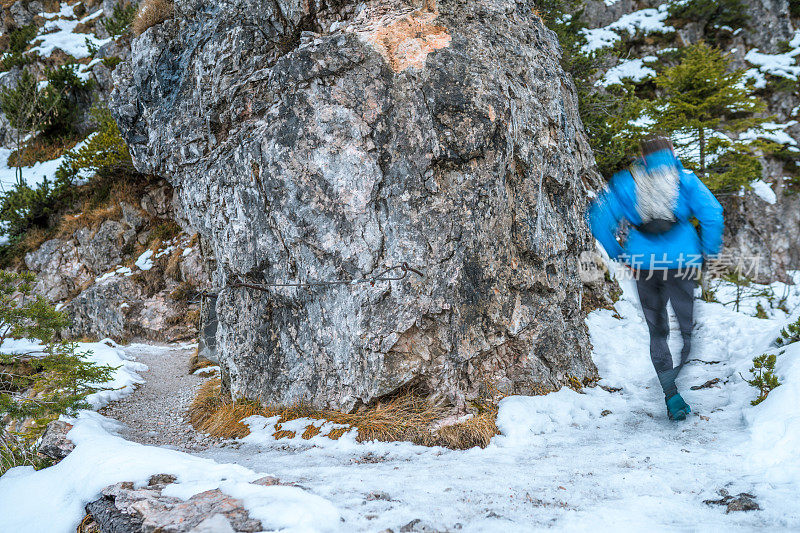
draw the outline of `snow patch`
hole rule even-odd
[[[128,276],[132,276],[132,270],[128,267],[121,266],[117,266],[111,271],[103,274],[95,278],[95,283],[100,283],[112,278],[118,275]]]
[[[777,200],[776,194],[770,186],[770,185],[763,181],[759,179],[754,181],[750,184],[753,190],[753,192],[763,200],[769,204],[775,204]]]
[[[243,438],[241,442],[262,446],[269,446],[275,443],[299,445],[303,447],[315,446],[326,448],[352,449],[360,445],[356,440],[358,430],[350,426],[323,420],[308,418],[300,418],[279,423],[280,416],[266,417],[258,415],[253,415],[241,421],[250,428],[250,434]],[[315,426],[320,430],[317,435],[308,439],[303,439],[302,435],[308,426]],[[284,437],[278,440],[273,436],[278,430],[295,432],[294,437]],[[331,439],[329,435],[333,430],[347,430],[342,436],[335,440]]]
[[[794,35],[789,45],[792,49],[787,52],[780,54],[768,54],[759,52],[757,48],[750,49],[745,56],[745,60],[754,65],[762,73],[794,80],[798,80],[798,76],[800,76],[800,67],[796,63],[796,56],[800,55],[800,30],[796,30]]]
[[[665,3],[655,8],[648,8],[628,13],[622,16],[615,22],[607,26],[608,29],[622,31],[626,31],[630,36],[634,36],[638,32],[647,35],[651,33],[670,33],[675,31],[674,27],[669,26],[664,23],[669,16],[669,4]]]
[[[76,33],[75,30],[80,21],[55,18],[46,23],[39,34],[34,40],[35,46],[28,53],[36,53],[45,58],[49,57],[56,49],[60,49],[69,55],[77,59],[82,59],[91,56],[88,43],[95,47],[100,47],[113,39],[100,39],[92,34],[82,33]],[[69,13],[63,16],[74,17],[70,7]],[[66,12],[62,7],[62,14]]]
[[[210,366],[199,368],[192,372],[192,375],[205,376],[209,376],[216,373],[220,373],[220,367],[215,365],[214,366]]]
[[[800,479],[800,417],[796,408],[800,403],[800,341],[788,346],[776,359],[776,372],[782,384],[770,392],[767,398],[758,405],[745,411],[745,417],[749,425],[752,442],[752,457],[756,467],[764,473],[768,481],[780,484],[788,483],[797,484]]]
[[[743,87],[747,86],[748,82],[752,82],[752,87],[756,89],[762,89],[766,87],[767,83],[766,77],[758,68],[753,68],[746,70],[742,78]]]
[[[642,58],[623,60],[606,72],[603,78],[597,81],[596,85],[607,87],[611,85],[622,84],[624,80],[629,80],[637,83],[656,75],[655,70],[649,67],[644,65],[644,61],[652,61],[657,59],[652,56]]]
[[[561,390],[542,396],[510,396],[500,402],[496,425],[502,434],[492,441],[496,446],[517,447],[531,445],[546,445],[540,436],[558,431],[566,427],[587,427],[599,417],[606,406],[614,400],[609,394],[601,389],[587,389],[587,393],[579,393],[564,386]]]
[[[153,262],[152,258],[153,254],[153,250],[147,250],[139,256],[135,262],[135,266],[144,271],[150,270],[153,266]]]
[[[339,512],[328,500],[296,487],[251,485],[253,481],[265,475],[238,465],[220,463],[173,450],[143,445],[125,440],[117,435],[121,424],[92,411],[82,411],[67,436],[77,447],[57,465],[35,472],[32,467],[19,467],[9,470],[0,480],[0,531],[73,532],[84,515],[84,506],[98,497],[104,487],[122,481],[132,481],[138,486],[144,485],[150,476],[159,473],[174,474],[178,481],[164,490],[164,494],[186,498],[203,491],[218,488],[224,493],[241,499],[252,516],[259,519],[267,531],[279,530],[287,532],[330,531],[339,527]]]
[[[770,123],[763,123],[760,127],[751,129],[741,133],[738,140],[753,141],[759,138],[764,139],[792,147],[798,146],[798,142],[784,130],[797,124],[795,119],[784,124]]]
[[[581,48],[582,53],[590,53],[597,50],[608,47],[613,46],[615,42],[620,40],[619,34],[606,28],[597,28],[593,29],[582,29],[581,32],[587,42]]]
[[[55,178],[55,173],[64,161],[64,156],[52,160],[36,163],[32,166],[28,167],[22,167],[22,174],[23,180],[30,188],[35,188],[47,178],[52,185]],[[10,156],[13,150],[8,148],[0,147],[0,192],[6,192],[15,186],[17,182],[16,167],[9,167],[8,162]],[[92,134],[76,145],[72,150],[76,151],[85,146],[94,134]],[[79,178],[86,178],[86,175],[80,175]]]
[[[675,32],[674,28],[665,24],[665,20],[669,17],[668,4],[663,4],[657,8],[647,8],[622,15],[618,20],[604,27],[580,30],[587,42],[582,47],[583,53],[589,53],[604,48],[612,46],[621,39],[620,32],[626,32],[630,37],[639,33],[646,35],[653,33],[668,33]],[[607,6],[617,2],[619,0],[611,0],[610,4],[606,1]]]
[[[133,360],[114,344],[109,345],[110,338],[101,342],[83,343],[77,343],[76,353],[82,354],[84,360],[93,362],[98,365],[106,365],[116,368],[112,375],[112,379],[108,382],[96,385],[112,389],[99,391],[88,396],[86,400],[94,409],[98,409],[133,392],[135,385],[144,381],[138,373],[147,370],[147,366]],[[0,351],[9,354],[20,354],[24,353],[34,356],[45,356],[44,347],[37,341],[29,339],[6,339],[0,346]]]

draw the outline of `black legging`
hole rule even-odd
[[[637,289],[644,316],[650,333],[650,353],[652,361],[666,398],[668,398],[677,393],[675,380],[690,354],[693,317],[694,289],[696,285],[697,271],[690,269],[673,269],[667,270],[638,271]],[[667,306],[670,301],[678,321],[683,342],[680,363],[675,367],[668,345],[669,323]]]

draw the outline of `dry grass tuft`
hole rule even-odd
[[[228,438],[241,438],[249,434],[249,429],[239,421],[243,419],[256,414],[264,415],[262,406],[254,402],[239,400],[235,402],[223,399],[221,393],[221,384],[219,379],[212,379],[205,383],[199,391],[189,410],[189,421],[198,430],[213,435]]]
[[[101,533],[101,530],[99,526],[90,514],[87,514],[77,527],[76,533]]]
[[[99,186],[97,190],[92,190],[90,185],[84,186],[78,193],[84,197],[75,215],[66,214],[62,218],[56,230],[55,237],[60,238],[69,238],[81,227],[97,228],[106,220],[119,220],[122,215],[121,201],[136,206],[140,204],[142,184],[134,183],[124,179],[110,181],[107,187]]]
[[[180,267],[182,263],[183,255],[183,249],[177,248],[169,257],[164,271],[165,275],[177,281],[181,281],[182,277]]]
[[[450,411],[443,406],[439,406],[412,390],[406,390],[387,400],[365,407],[354,413],[347,413],[331,410],[317,410],[307,404],[301,403],[286,407],[274,407],[264,406],[252,401],[222,398],[220,379],[214,379],[204,384],[189,410],[190,421],[196,429],[222,438],[240,438],[248,434],[248,428],[239,421],[249,416],[258,415],[267,417],[280,416],[273,438],[295,438],[296,432],[281,429],[279,424],[301,418],[323,420],[347,426],[333,430],[325,436],[334,440],[340,438],[350,428],[358,429],[357,441],[407,441],[426,446],[443,446],[455,449],[466,449],[476,446],[485,447],[498,431],[496,424],[497,407],[493,406],[465,421],[435,429],[436,423],[446,418]],[[309,439],[320,434],[320,429],[310,423],[300,436],[304,439]]]
[[[492,437],[500,433],[496,424],[496,420],[498,409],[494,406],[488,410],[475,416],[463,422],[442,427],[436,433],[436,445],[457,449],[465,449],[477,446],[484,448],[488,445]]]
[[[307,440],[321,433],[321,429],[317,426],[313,425],[308,425],[305,429],[300,437]]]
[[[387,401],[363,408],[360,412],[352,413],[343,413],[329,410],[322,412],[322,417],[335,423],[353,426],[357,428],[359,441],[409,441],[425,445],[430,440],[432,424],[450,414],[446,408],[434,404],[427,399],[411,390],[400,393]]]
[[[52,139],[41,137],[36,137],[32,139],[25,144],[24,150],[15,150],[10,153],[7,165],[10,167],[14,167],[18,165],[25,167],[29,167],[38,162],[49,161],[60,157],[69,150],[73,148],[82,138],[74,136]]]
[[[168,0],[143,0],[139,5],[138,11],[132,25],[132,30],[134,35],[138,36],[151,27],[174,17],[174,5],[172,1]]]
[[[116,220],[120,218],[122,214],[121,206],[118,204],[105,204],[75,215],[65,215],[58,227],[56,236],[60,238],[69,238],[79,229],[83,227],[94,229],[98,227],[106,220]]]

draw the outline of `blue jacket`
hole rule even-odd
[[[679,172],[679,192],[673,212],[677,220],[676,224],[667,232],[656,235],[641,232],[631,227],[623,248],[615,239],[622,220],[634,225],[642,224],[642,219],[637,210],[636,187],[632,174],[627,170],[615,174],[606,189],[589,208],[588,219],[592,232],[612,259],[620,260],[632,266],[646,270],[694,267],[702,265],[703,257],[717,254],[721,246],[723,226],[722,207],[715,197],[694,173],[683,168],[679,161],[674,160]],[[699,221],[699,233],[690,221],[693,216]]]

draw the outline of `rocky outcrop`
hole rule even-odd
[[[226,384],[233,394],[286,404],[303,399],[316,405],[350,409],[411,385],[437,395],[457,407],[492,390],[528,394],[596,376],[583,321],[576,255],[591,245],[582,215],[585,206],[582,180],[590,179],[592,157],[581,128],[573,85],[560,67],[558,41],[536,16],[533,2],[502,0],[459,1],[277,2],[177,0],[174,19],[149,29],[132,43],[131,61],[117,68],[112,104],[139,171],[163,176],[175,186],[188,221],[211,243],[218,267],[217,348]],[[234,284],[362,279],[405,261],[426,273],[390,283],[256,290]]]
[[[800,269],[800,197],[797,193],[781,195],[773,204],[754,194],[750,193],[740,197],[727,199],[724,203],[726,210],[725,246],[723,251],[733,263],[741,261],[746,274],[760,282],[767,283],[775,280],[790,281],[787,271]],[[781,179],[778,179],[775,188],[782,189]]]
[[[177,479],[168,473],[151,476],[146,486],[137,488],[130,482],[117,483],[103,489],[101,498],[86,505],[86,511],[97,530],[104,532],[140,533],[158,531],[177,533],[200,533],[257,532],[262,531],[261,523],[257,520],[250,518],[241,501],[226,495],[218,489],[210,490],[197,494],[186,500],[161,494],[163,489]],[[261,485],[273,485],[280,484],[276,478],[268,476],[252,482]]]
[[[73,425],[61,420],[57,420],[48,424],[42,437],[37,450],[39,454],[59,462],[73,451],[75,447],[74,443],[67,438],[67,434],[73,427]]]
[[[25,267],[36,275],[35,291],[56,303],[71,319],[64,333],[70,337],[83,337],[172,341],[188,339],[196,336],[199,313],[198,291],[210,284],[209,275],[197,238],[179,231],[172,219],[181,218],[175,214],[172,187],[157,181],[144,189],[138,206],[123,200],[108,217],[86,225],[49,240],[25,256]],[[156,235],[165,226],[171,231],[168,235]],[[83,214],[74,219],[79,221],[87,217]],[[147,254],[147,260],[138,260]]]
[[[791,174],[788,162],[798,159],[796,153],[784,153],[781,155],[764,154],[762,158],[762,177],[776,195],[776,203],[770,203],[750,190],[741,197],[723,199],[726,219],[725,253],[736,259],[745,258],[753,271],[752,277],[761,282],[791,281],[786,271],[800,268],[800,193],[797,186],[788,187],[784,179]],[[747,69],[753,66],[744,58],[752,48],[768,54],[782,53],[784,44],[792,39],[798,26],[789,17],[789,4],[787,0],[746,0],[745,5],[749,18],[745,29],[731,36],[727,46],[734,67]],[[788,124],[785,133],[800,143],[800,123],[795,119],[800,118],[800,93],[796,91],[774,91],[768,87],[756,92],[768,105],[764,114],[777,124]],[[696,42],[705,37],[698,31],[691,41],[686,33],[687,42]]]

